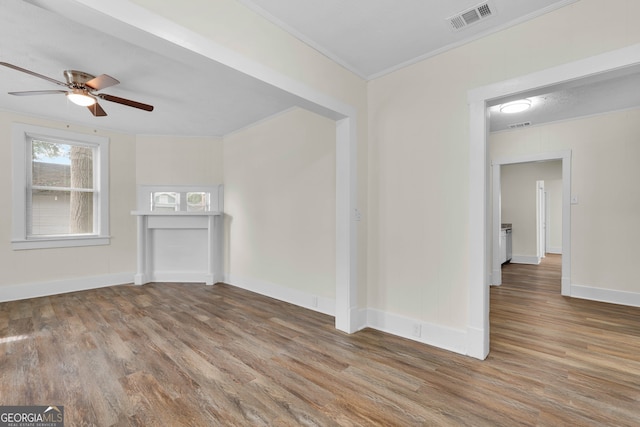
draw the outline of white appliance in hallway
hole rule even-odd
[[[500,260],[501,264],[508,262],[512,259],[512,224],[502,224],[500,234]]]

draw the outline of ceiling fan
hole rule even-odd
[[[147,111],[153,111],[154,107],[150,105],[103,93],[95,93],[98,91],[121,83],[116,79],[106,74],[95,76],[81,71],[73,70],[65,70],[63,73],[66,79],[66,83],[5,62],[0,62],[0,65],[46,80],[57,85],[66,87],[70,90],[49,90],[10,92],[8,94],[19,96],[24,96],[54,94],[65,94],[70,101],[78,105],[87,107],[94,116],[100,117],[108,115],[98,103],[98,98],[108,101]]]

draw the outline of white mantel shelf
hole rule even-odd
[[[222,279],[222,225],[223,213],[219,211],[201,211],[197,212],[181,211],[145,211],[135,210],[130,213],[137,218],[137,270],[134,280],[135,285],[140,285],[151,282],[203,282],[208,285],[212,285]],[[193,249],[187,240],[194,237],[193,230],[198,230],[197,233],[206,233],[206,249],[202,250]],[[206,250],[206,261],[203,265],[194,267],[191,263],[195,259],[202,258]],[[184,259],[189,266],[185,268],[176,268],[175,259]],[[171,233],[171,239],[162,239],[159,233]],[[170,246],[166,244],[167,240],[171,242]],[[169,268],[164,264],[170,264]],[[166,242],[163,247],[162,241]]]
[[[175,211],[132,211],[130,215],[139,216],[206,216],[217,216],[222,215],[222,212],[216,211],[201,211],[197,212]]]

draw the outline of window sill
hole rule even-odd
[[[75,237],[46,238],[23,240],[12,240],[12,250],[46,249],[53,248],[80,247],[89,246],[98,246],[110,244],[110,236],[87,236]]]

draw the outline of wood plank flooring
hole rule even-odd
[[[369,329],[349,336],[333,329],[333,318],[225,285],[213,286],[167,283],[138,286],[128,285],[0,304],[0,405],[65,405],[66,426],[94,425],[99,426],[379,426],[513,426],[517,425],[626,426],[640,425],[640,309],[566,298],[559,296],[559,257],[550,257],[540,266],[506,265],[503,270],[503,286],[491,289],[491,355],[483,362]]]

